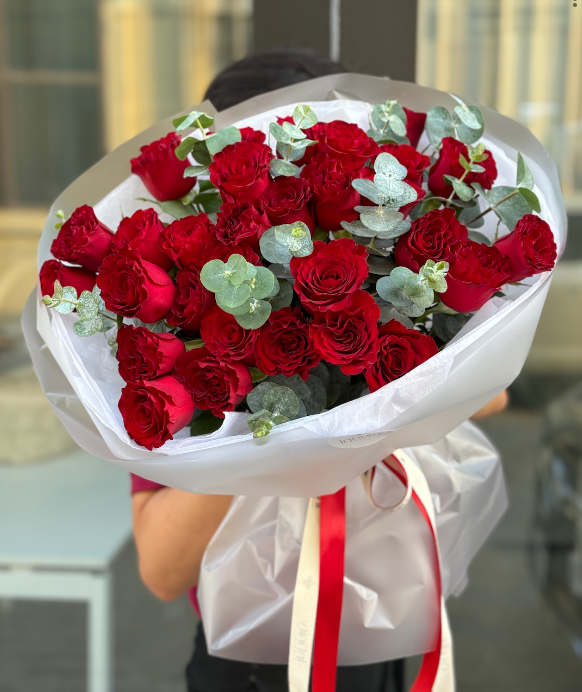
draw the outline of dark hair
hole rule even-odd
[[[327,58],[309,49],[287,49],[281,48],[248,56],[224,69],[214,79],[206,91],[205,98],[210,100],[220,112],[255,96],[318,77],[350,71],[340,64],[333,62]]]

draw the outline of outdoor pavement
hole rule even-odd
[[[511,410],[483,422],[482,426],[503,454],[511,504],[509,511],[472,565],[469,585],[461,597],[450,599],[449,608],[453,628],[458,692],[579,692],[582,688],[582,660],[576,657],[562,625],[540,594],[529,566],[527,547],[534,499],[534,478],[541,431],[541,415],[534,411]],[[183,670],[190,655],[196,620],[186,597],[168,605],[158,601],[140,584],[133,545],[128,545],[114,563],[116,692],[184,692]],[[72,604],[0,602],[0,692],[78,692],[85,690],[86,656],[86,616],[84,606]],[[414,659],[409,666],[410,682],[417,663]]]

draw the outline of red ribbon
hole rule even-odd
[[[336,688],[337,662],[345,567],[345,487],[334,494],[321,497],[320,516],[320,573],[319,596],[316,621],[312,678],[312,692],[335,692]],[[439,623],[436,649],[425,654],[420,670],[410,692],[431,692],[435,681],[440,659],[441,643],[441,625],[440,612],[442,591],[437,549],[437,539],[427,511],[417,494],[413,489],[412,498],[430,529],[434,544],[434,559],[438,601]],[[400,472],[384,462],[403,484],[407,483],[408,479],[398,459],[392,456],[401,470]]]

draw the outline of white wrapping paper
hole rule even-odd
[[[306,497],[335,492],[395,449],[436,442],[503,390],[519,373],[531,344],[551,277],[549,272],[532,279],[529,287],[512,291],[509,300],[493,300],[476,313],[459,336],[440,353],[400,379],[371,394],[324,413],[277,426],[267,438],[254,441],[246,425],[246,413],[228,413],[222,429],[211,435],[189,438],[186,430],[157,450],[150,453],[129,439],[116,404],[123,384],[102,334],[81,339],[72,334],[73,315],[63,316],[46,308],[32,295],[23,314],[23,326],[36,371],[54,409],[77,442],[87,450],[154,481],[193,492]],[[369,104],[392,98],[415,110],[427,110],[434,105],[454,105],[449,95],[410,84],[357,75],[335,75],[260,96],[217,116],[218,129],[234,122],[264,129],[269,119],[267,111],[282,115],[290,113],[296,102],[310,103],[323,121],[341,117],[364,126]],[[53,211],[62,207],[67,215],[82,203],[94,204],[98,217],[113,226],[121,217],[144,205],[134,198],[145,195],[141,182],[134,176],[124,176],[124,168],[129,173],[129,158],[137,153],[138,147],[172,129],[169,120],[155,126],[109,155],[73,184],[54,202],[39,246],[39,266],[50,257],[50,243],[55,236]],[[535,178],[543,215],[554,231],[560,254],[564,247],[566,230],[565,213],[554,163],[538,141],[523,127],[485,107],[485,143],[494,153],[500,173],[497,184],[514,183],[517,147],[524,153]]]
[[[252,497],[238,496],[205,552],[198,591],[209,652],[216,656],[253,662],[286,664],[289,651],[289,636],[294,589],[308,500],[302,498]],[[346,486],[346,561],[339,652],[339,665],[357,665],[424,653],[434,644],[438,603],[434,574],[432,540],[427,526],[413,501],[394,513],[375,509],[369,502],[359,477]],[[463,587],[469,563],[506,508],[507,500],[499,456],[485,436],[471,423],[465,422],[436,444],[405,449],[423,471],[432,494],[441,553],[443,593],[445,597]],[[385,505],[395,504],[403,493],[403,486],[380,464],[374,482],[374,498]]]

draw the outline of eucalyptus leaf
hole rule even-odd
[[[541,212],[541,207],[538,198],[532,190],[525,187],[519,187],[519,192],[533,210],[539,213]]]
[[[210,434],[218,430],[224,421],[225,419],[214,416],[209,410],[203,410],[198,416],[194,418],[190,424],[190,430],[191,436],[197,436]]]
[[[507,186],[500,186],[491,189],[488,194],[490,204],[494,207],[494,211],[504,224],[512,231],[519,220],[526,214],[530,213],[532,208],[528,201],[514,188]],[[500,203],[500,201],[515,191],[517,194],[512,195],[509,199]]]
[[[463,182],[459,180],[453,180],[452,185],[455,192],[461,200],[466,201],[470,201],[474,197],[475,193],[473,189]]]
[[[309,105],[301,104],[294,109],[293,118],[295,124],[303,129],[307,129],[317,124],[318,119],[315,113]]]
[[[268,266],[269,270],[279,279],[294,279],[288,264],[273,263]]]
[[[478,130],[481,124],[473,112],[465,105],[461,106],[456,106],[454,109],[455,114],[457,115],[461,122],[469,128],[473,130]]]
[[[292,136],[287,133],[282,126],[276,123],[272,122],[269,126],[270,133],[278,143],[289,145],[293,140]]]
[[[285,132],[291,140],[300,140],[306,138],[305,133],[297,126],[285,121],[282,125],[282,127]]]
[[[223,305],[230,308],[235,308],[244,304],[249,298],[251,294],[251,290],[248,284],[244,283],[237,286],[230,284],[224,290],[217,293],[216,298]]]
[[[273,288],[269,294],[269,295],[265,297],[268,299],[274,298],[278,293],[280,289],[280,285],[278,279],[273,272],[269,269],[269,270],[273,276],[274,282]]]
[[[184,342],[184,343],[186,351],[187,352],[194,349],[204,347],[205,343],[202,339],[195,339]]]
[[[476,106],[468,106],[467,109],[470,114],[476,119],[474,120],[480,124],[478,128],[470,127],[462,120],[455,125],[457,138],[462,142],[466,144],[472,144],[480,139],[484,132],[485,124],[481,110]]]
[[[292,177],[296,176],[299,171],[299,167],[294,164],[289,162],[282,159],[273,159],[270,164],[271,168],[278,174],[283,176]]]
[[[246,400],[251,412],[256,413],[265,408],[263,405],[263,400],[267,392],[274,388],[276,385],[267,380],[262,382],[250,392],[246,395]]]
[[[55,280],[53,287],[53,299],[56,300],[61,300],[63,297],[63,288],[61,284],[58,280]]]
[[[247,417],[247,424],[249,428],[253,433],[253,438],[261,438],[267,436],[275,424],[271,414],[268,410],[264,409]]]
[[[229,126],[211,135],[205,139],[206,145],[209,152],[213,157],[227,146],[237,143],[241,141],[241,134],[239,129],[233,126]]]
[[[269,381],[274,383],[279,386],[287,387],[293,391],[299,399],[308,400],[311,396],[311,391],[300,375],[296,374],[289,377],[279,374],[269,378]]]
[[[279,279],[279,291],[275,297],[270,300],[272,310],[275,311],[291,305],[294,293],[291,285],[286,279]]]
[[[207,140],[205,139],[200,140],[195,138],[192,138],[195,143],[193,149],[191,153],[193,157],[198,163],[203,165],[208,166],[212,163],[212,157],[208,149],[207,144]]]
[[[277,238],[275,228],[270,228],[262,235],[259,241],[260,249],[263,256],[267,261],[283,265],[288,265],[293,256],[288,247],[280,242]]]
[[[239,286],[247,279],[248,273],[248,263],[240,254],[232,254],[228,259],[225,266],[226,272],[228,279],[233,286]]]
[[[365,237],[371,238],[377,235],[376,231],[371,230],[364,225],[361,221],[357,221],[351,222],[342,221],[341,224],[342,228],[346,231],[356,236]]]
[[[414,272],[406,267],[402,266],[397,266],[393,271],[390,276],[391,279],[395,286],[399,288],[404,289],[405,286],[410,277],[414,275]]]
[[[73,324],[73,329],[76,335],[82,337],[90,336],[102,330],[103,325],[103,321],[100,315],[92,320],[86,321],[79,320]]]
[[[489,238],[483,234],[477,231],[473,230],[469,230],[468,235],[469,240],[482,244],[489,246],[493,245],[492,244]]]
[[[198,140],[193,137],[189,137],[182,139],[181,143],[177,146],[174,153],[179,160],[184,161],[193,150]]]
[[[360,220],[364,226],[368,229],[386,234],[396,229],[399,223],[402,219],[402,213],[382,207],[370,207],[371,212],[360,215]]]
[[[395,134],[401,137],[405,137],[407,132],[405,123],[395,114],[390,116],[388,123],[389,122],[390,127]]]
[[[380,190],[371,180],[364,178],[357,178],[352,181],[352,186],[362,195],[377,205],[384,204],[385,196]]]
[[[425,126],[426,131],[430,142],[435,147],[439,146],[443,138],[448,137],[453,137],[455,133],[451,116],[448,110],[441,106],[435,106],[428,111]]]
[[[159,205],[164,212],[172,216],[177,219],[181,219],[193,215],[193,211],[192,207],[183,205],[179,200],[171,200],[167,201],[158,202]]]
[[[402,181],[408,174],[406,167],[401,164],[393,155],[385,152],[383,152],[378,155],[374,164],[374,169],[376,173],[389,179],[393,179],[396,181]]]
[[[173,124],[177,131],[181,131],[189,127],[200,127],[204,129],[211,127],[214,122],[214,118],[202,112],[196,111],[192,111],[187,116],[183,116],[173,120]]]
[[[185,169],[183,177],[196,177],[202,175],[208,174],[208,167],[203,165],[192,165]]]
[[[89,291],[83,291],[80,296],[77,308],[77,312],[80,319],[85,321],[94,319],[99,314],[99,306],[97,298]]]
[[[534,184],[534,178],[524,158],[520,151],[518,151],[516,185],[519,188],[526,188],[529,190],[533,190]]]
[[[251,298],[249,310],[246,314],[239,315],[235,315],[235,318],[238,324],[245,329],[259,329],[268,319],[272,310],[271,304],[269,302],[262,300],[258,300]]]
[[[443,203],[441,199],[435,198],[425,198],[420,204],[420,214],[421,216],[429,212],[439,208]]]
[[[264,407],[275,415],[280,415],[292,420],[297,415],[299,408],[299,400],[294,391],[290,388],[277,385],[265,393],[263,400]]]
[[[75,310],[75,304],[67,301],[63,301],[58,303],[54,305],[54,309],[61,314],[69,314]]]
[[[275,284],[276,278],[270,270],[264,267],[260,266],[256,268],[257,272],[255,278],[251,279],[249,284],[250,286],[250,295],[256,299],[262,299],[270,296]]]
[[[315,415],[321,413],[327,404],[327,394],[326,389],[321,379],[317,375],[310,373],[310,374],[306,383],[310,391],[310,397],[304,401],[306,409],[307,415]]]
[[[267,374],[255,367],[249,366],[249,370],[251,377],[252,383],[261,382],[267,378]]]
[[[202,207],[206,213],[215,213],[219,211],[222,204],[222,200],[220,196],[217,192],[206,192],[195,195],[191,203],[202,206]]]
[[[206,263],[201,270],[200,277],[201,282],[206,289],[212,292],[217,293],[223,291],[229,286],[230,282],[227,273],[227,266],[222,260],[216,259]]]

